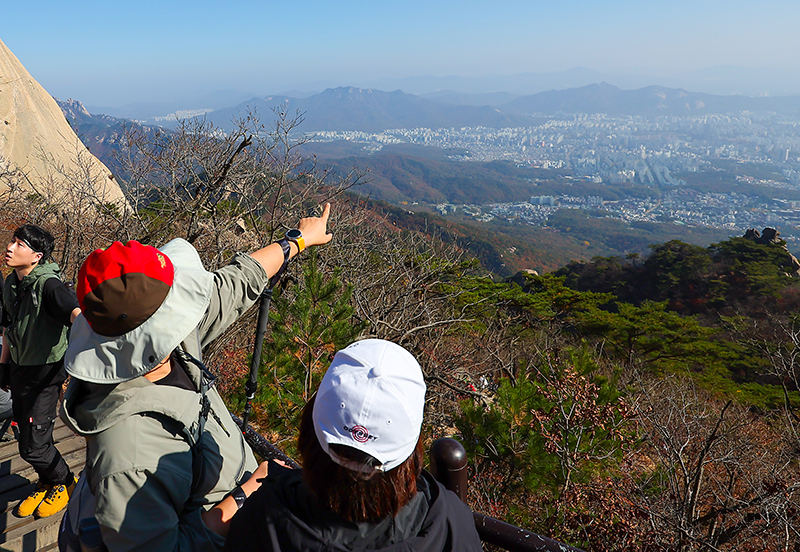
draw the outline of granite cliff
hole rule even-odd
[[[57,194],[69,185],[80,185],[95,195],[96,199],[105,202],[124,201],[122,192],[113,175],[106,166],[88,151],[70,126],[57,103],[31,75],[6,46],[0,40],[0,194],[15,185],[44,194]]]

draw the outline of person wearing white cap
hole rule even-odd
[[[271,551],[276,552],[370,550],[399,551],[482,551],[470,509],[424,470],[421,431],[426,388],[421,368],[413,356],[399,345],[381,339],[366,339],[355,343],[337,352],[316,393],[304,408],[299,431],[298,444],[303,470],[292,470],[270,463],[267,477],[232,520],[224,551]]]

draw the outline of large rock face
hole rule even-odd
[[[9,169],[21,171],[26,177],[13,180],[24,187],[33,189],[41,193],[56,193],[67,188],[67,182],[84,188],[83,193],[91,192],[98,199],[105,202],[123,201],[123,195],[111,172],[87,150],[70,126],[56,102],[30,74],[0,40],[0,175]],[[0,193],[7,190],[11,180],[0,178]]]

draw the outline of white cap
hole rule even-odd
[[[313,412],[313,421],[318,441],[325,452],[338,464],[357,471],[372,471],[367,467],[356,464],[338,456],[329,447],[333,444],[345,445],[368,454],[378,460],[381,465],[375,469],[386,472],[403,463],[413,452],[419,438],[423,415],[426,387],[420,366],[413,356],[400,346],[386,340],[369,339],[356,342],[337,352],[318,389]]]

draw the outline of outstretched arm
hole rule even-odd
[[[310,217],[301,219],[297,227],[302,233],[307,248],[331,242],[332,235],[327,232],[327,224],[330,214],[330,203],[326,203],[321,217]],[[275,275],[283,264],[284,257],[282,248],[277,242],[249,254],[262,265],[269,278]],[[290,241],[290,258],[298,255],[298,247]]]
[[[280,269],[284,261],[283,249],[279,243],[274,243],[252,253],[236,255],[230,264],[214,272],[215,284],[206,315],[198,326],[198,332],[203,348],[217,337],[257,301],[270,280]],[[307,248],[327,243],[333,238],[327,231],[327,224],[331,209],[330,204],[326,204],[321,217],[310,217],[301,219],[297,227],[302,233]],[[290,241],[290,256],[295,256],[298,252],[296,245]]]

